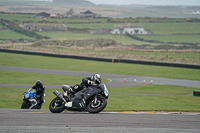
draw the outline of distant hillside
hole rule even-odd
[[[64,3],[66,3],[72,5],[85,5],[90,6],[91,5],[95,5],[95,4],[86,0],[53,0],[53,2]]]

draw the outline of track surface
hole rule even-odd
[[[97,114],[91,114],[83,112],[73,113],[75,112],[64,112],[57,114],[50,113],[48,110],[31,110],[9,109],[0,109],[0,115],[1,119],[0,124],[0,132],[85,132],[89,133],[98,132],[107,132],[111,133],[122,132],[152,132],[156,133],[165,132],[179,132],[186,133],[193,132],[200,133],[200,114],[167,114],[151,112],[145,112],[136,113],[132,112],[122,113],[104,112]]]
[[[10,133],[37,132],[43,133],[68,132],[88,132],[86,133],[101,132],[115,133],[118,132],[132,132],[141,133],[145,132],[162,133],[170,132],[177,133],[175,132],[188,133],[192,132],[199,133],[200,131],[200,113],[188,113],[180,114],[152,112],[130,112],[122,113],[104,112],[97,114],[90,114],[83,112],[63,112],[59,114],[55,114],[51,113],[47,110],[32,110],[10,109],[0,109],[0,133],[8,132]],[[101,73],[102,77],[110,80],[110,82],[105,84],[109,87],[135,86],[139,85],[143,85],[150,84],[151,79],[154,81],[153,84],[162,84],[184,86],[191,87],[200,88],[200,81],[182,80],[167,79],[163,78],[143,77],[126,75],[108,74]],[[87,72],[83,72],[60,70],[46,69],[34,68],[18,67],[4,66],[0,66],[0,70],[11,71],[38,73],[51,74],[62,75],[77,76],[84,77],[93,75],[93,73]],[[9,85],[1,84],[0,87],[23,87],[28,88],[33,85]],[[45,85],[46,87],[59,88],[62,86],[60,85]],[[134,83],[134,79],[138,79],[136,83]],[[143,82],[144,78],[146,80],[145,84]],[[124,82],[124,78],[126,78],[126,82]]]

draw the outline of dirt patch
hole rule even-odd
[[[36,47],[39,46],[59,46],[74,47],[104,47],[113,46],[117,46],[121,45],[121,44],[111,39],[89,39],[85,40],[62,40],[64,41],[56,40],[50,40],[40,41],[33,44],[32,46]]]

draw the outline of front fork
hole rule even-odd
[[[94,98],[94,103],[96,106],[97,102],[97,93]]]

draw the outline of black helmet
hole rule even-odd
[[[39,80],[37,80],[36,83],[36,85],[42,85],[42,82]]]
[[[92,77],[92,79],[95,83],[100,84],[101,82],[101,75],[99,74],[94,74]]]

